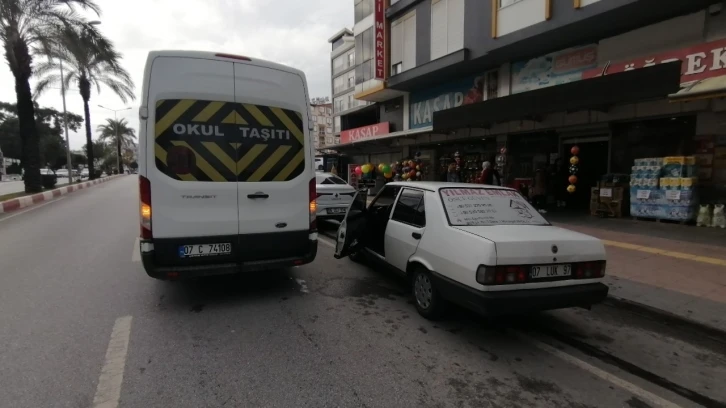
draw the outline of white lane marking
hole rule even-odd
[[[639,387],[632,383],[589,364],[567,353],[540,341],[527,337],[520,333],[515,333],[520,339],[529,343],[559,358],[619,387],[637,396],[651,405],[666,408],[681,408],[680,406]]]
[[[141,262],[140,247],[140,238],[136,237],[132,251],[132,256],[131,258],[132,262]]]
[[[21,211],[12,213],[10,215],[0,218],[0,222],[2,222],[17,216],[37,209],[45,206],[59,201],[66,198],[67,197],[61,196],[56,199],[51,201],[36,205]]]
[[[306,284],[305,280],[300,279],[296,279],[296,281],[300,287],[300,291],[303,293],[308,293],[308,288]]]
[[[335,243],[334,243],[328,239],[321,236],[319,236],[318,241],[329,247],[334,248],[336,247]]]
[[[102,369],[93,403],[93,408],[116,408],[119,402],[128,348],[132,318],[131,316],[124,316],[116,319],[111,336],[105,358],[105,362]]]

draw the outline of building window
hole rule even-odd
[[[340,116],[336,116],[334,119],[334,132],[336,133],[340,133],[341,129],[341,127]]]
[[[401,73],[403,64],[404,63],[400,62],[398,63],[397,63],[392,66],[392,70],[391,75],[396,75]]]
[[[355,0],[354,7],[354,23],[358,24],[357,23],[364,19],[368,16],[373,13],[374,0]]]
[[[354,66],[355,64],[355,51],[354,49],[350,51],[348,55],[348,62],[349,66]]]
[[[355,86],[355,70],[351,70],[353,71],[349,71],[347,75],[347,88],[351,88]]]
[[[500,9],[514,4],[524,0],[499,0],[499,7]]]
[[[326,107],[326,113],[328,116],[332,114],[332,108],[328,107]]]
[[[373,59],[374,55],[373,43],[374,39],[374,29],[371,27],[355,37],[355,45],[356,65],[355,80],[356,84],[361,84],[373,78],[375,68]]]
[[[345,75],[342,75],[333,79],[333,93],[336,94],[342,92],[348,88],[346,83],[346,79],[347,79]]]
[[[463,48],[464,30],[464,0],[432,0],[431,33],[431,59],[434,60],[459,50]]]
[[[493,99],[498,97],[499,83],[499,71],[495,70],[487,73],[486,76],[486,81],[485,100]]]
[[[332,134],[333,132],[333,128],[329,126],[327,127],[326,128],[326,134]]]
[[[341,37],[339,38],[333,42],[332,46],[332,50],[334,50],[344,44],[344,39],[345,38]]]
[[[416,15],[414,11],[391,23],[391,66],[392,76],[415,67],[416,51]]]

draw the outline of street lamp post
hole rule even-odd
[[[121,144],[118,124],[117,117],[117,113],[123,111],[133,109],[130,107],[119,109],[112,109],[98,104],[99,107],[114,112],[114,117],[115,127],[117,147],[117,168],[118,174],[121,174],[121,156],[120,158]]]

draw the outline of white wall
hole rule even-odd
[[[502,36],[522,29],[546,20],[546,0],[522,0],[498,10],[497,36]]]

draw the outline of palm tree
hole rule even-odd
[[[39,138],[35,121],[35,111],[29,79],[33,74],[33,57],[52,48],[58,32],[65,27],[73,27],[77,29],[86,29],[95,34],[95,29],[80,15],[76,13],[75,8],[92,11],[99,16],[101,11],[94,0],[0,0],[0,39],[6,60],[15,79],[15,83],[22,154],[21,158],[25,171],[25,192],[32,193],[42,191],[40,172],[40,157]]]
[[[36,74],[41,77],[36,86],[35,97],[39,95],[49,87],[58,84],[61,78],[59,74],[59,59],[63,60],[66,64],[65,84],[66,90],[73,81],[78,85],[81,96],[84,102],[85,126],[87,144],[92,143],[92,138],[89,103],[91,95],[91,87],[95,86],[100,94],[102,84],[108,87],[124,102],[135,99],[133,91],[134,85],[129,73],[120,64],[121,54],[116,52],[111,41],[96,33],[83,29],[79,30],[71,27],[61,32],[60,41],[62,45],[56,52],[57,58],[51,58],[36,67]],[[95,173],[93,168],[94,158],[94,151],[87,149],[87,156],[89,160],[89,172],[95,179]]]
[[[103,141],[109,141],[116,146],[116,151],[117,157],[121,158],[122,149],[134,149],[136,146],[136,134],[135,129],[129,127],[128,122],[124,119],[117,120],[111,119],[107,119],[106,123],[98,126],[96,131],[100,133],[99,139]],[[120,167],[118,170],[119,174],[123,174],[123,161],[119,158]]]

